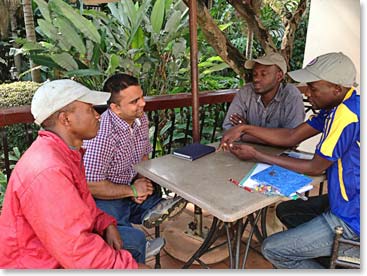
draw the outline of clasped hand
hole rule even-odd
[[[224,150],[225,151],[229,151],[240,159],[242,160],[255,159],[256,157],[257,152],[255,148],[249,145],[236,143],[235,141],[239,139],[245,132],[246,125],[242,124],[238,124],[224,132],[224,133],[219,146],[216,151]]]
[[[131,200],[138,204],[140,204],[144,202],[147,198],[147,197],[153,193],[154,189],[153,185],[149,179],[144,177],[142,177],[137,179],[134,181],[134,185],[136,188],[136,192],[137,190],[138,197],[132,197]]]
[[[235,141],[242,136],[241,135],[244,133],[244,127],[247,125],[240,124],[231,128],[224,132],[219,146],[217,149],[217,151],[224,150],[229,151],[231,146],[232,146],[234,141]]]

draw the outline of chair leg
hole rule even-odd
[[[160,259],[160,252],[156,255],[155,256],[155,269],[159,269],[161,268]],[[161,237],[160,236],[160,226],[158,225],[156,226],[155,227],[155,238]]]
[[[331,269],[335,269],[336,265],[336,261],[338,256],[339,246],[339,241],[343,233],[343,227],[340,226],[336,226],[335,229],[335,235],[334,242],[333,246],[331,259],[330,266]]]

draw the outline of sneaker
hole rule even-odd
[[[151,228],[160,224],[167,219],[170,219],[177,215],[183,211],[187,203],[188,202],[184,199],[180,197],[176,197],[174,198],[164,199],[161,201],[147,213],[143,219],[143,225],[147,228]]]
[[[147,259],[158,254],[164,246],[165,245],[165,241],[163,238],[159,237],[158,238],[151,240],[147,240],[146,245],[146,259]]]

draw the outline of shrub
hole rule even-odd
[[[0,84],[0,108],[21,106],[26,105],[30,105],[32,98],[34,94],[37,89],[41,84],[29,81],[23,81],[21,82],[15,82],[7,84]],[[8,139],[8,145],[9,149],[18,148],[21,154],[25,151],[28,146],[25,139],[25,130],[23,125],[17,124],[16,125],[10,126],[6,128],[8,133],[7,135]],[[32,124],[31,129],[33,133],[33,138],[35,137],[38,127]],[[2,159],[3,157],[0,157],[0,169],[3,170]]]
[[[32,98],[34,94],[37,89],[41,84],[29,81],[22,81],[20,82],[15,82],[7,84],[0,84],[0,107],[12,107],[26,105],[30,105]]]

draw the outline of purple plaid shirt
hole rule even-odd
[[[87,181],[97,181],[108,180],[117,184],[129,184],[137,173],[132,167],[141,161],[144,156],[149,154],[152,150],[149,139],[149,130],[148,119],[145,113],[140,119],[140,124],[137,119],[133,124],[131,129],[128,124],[109,109],[107,109],[101,116],[101,121],[100,128],[96,137],[90,140],[85,140],[83,146],[87,149],[84,158],[84,163],[86,171],[86,175]]]

